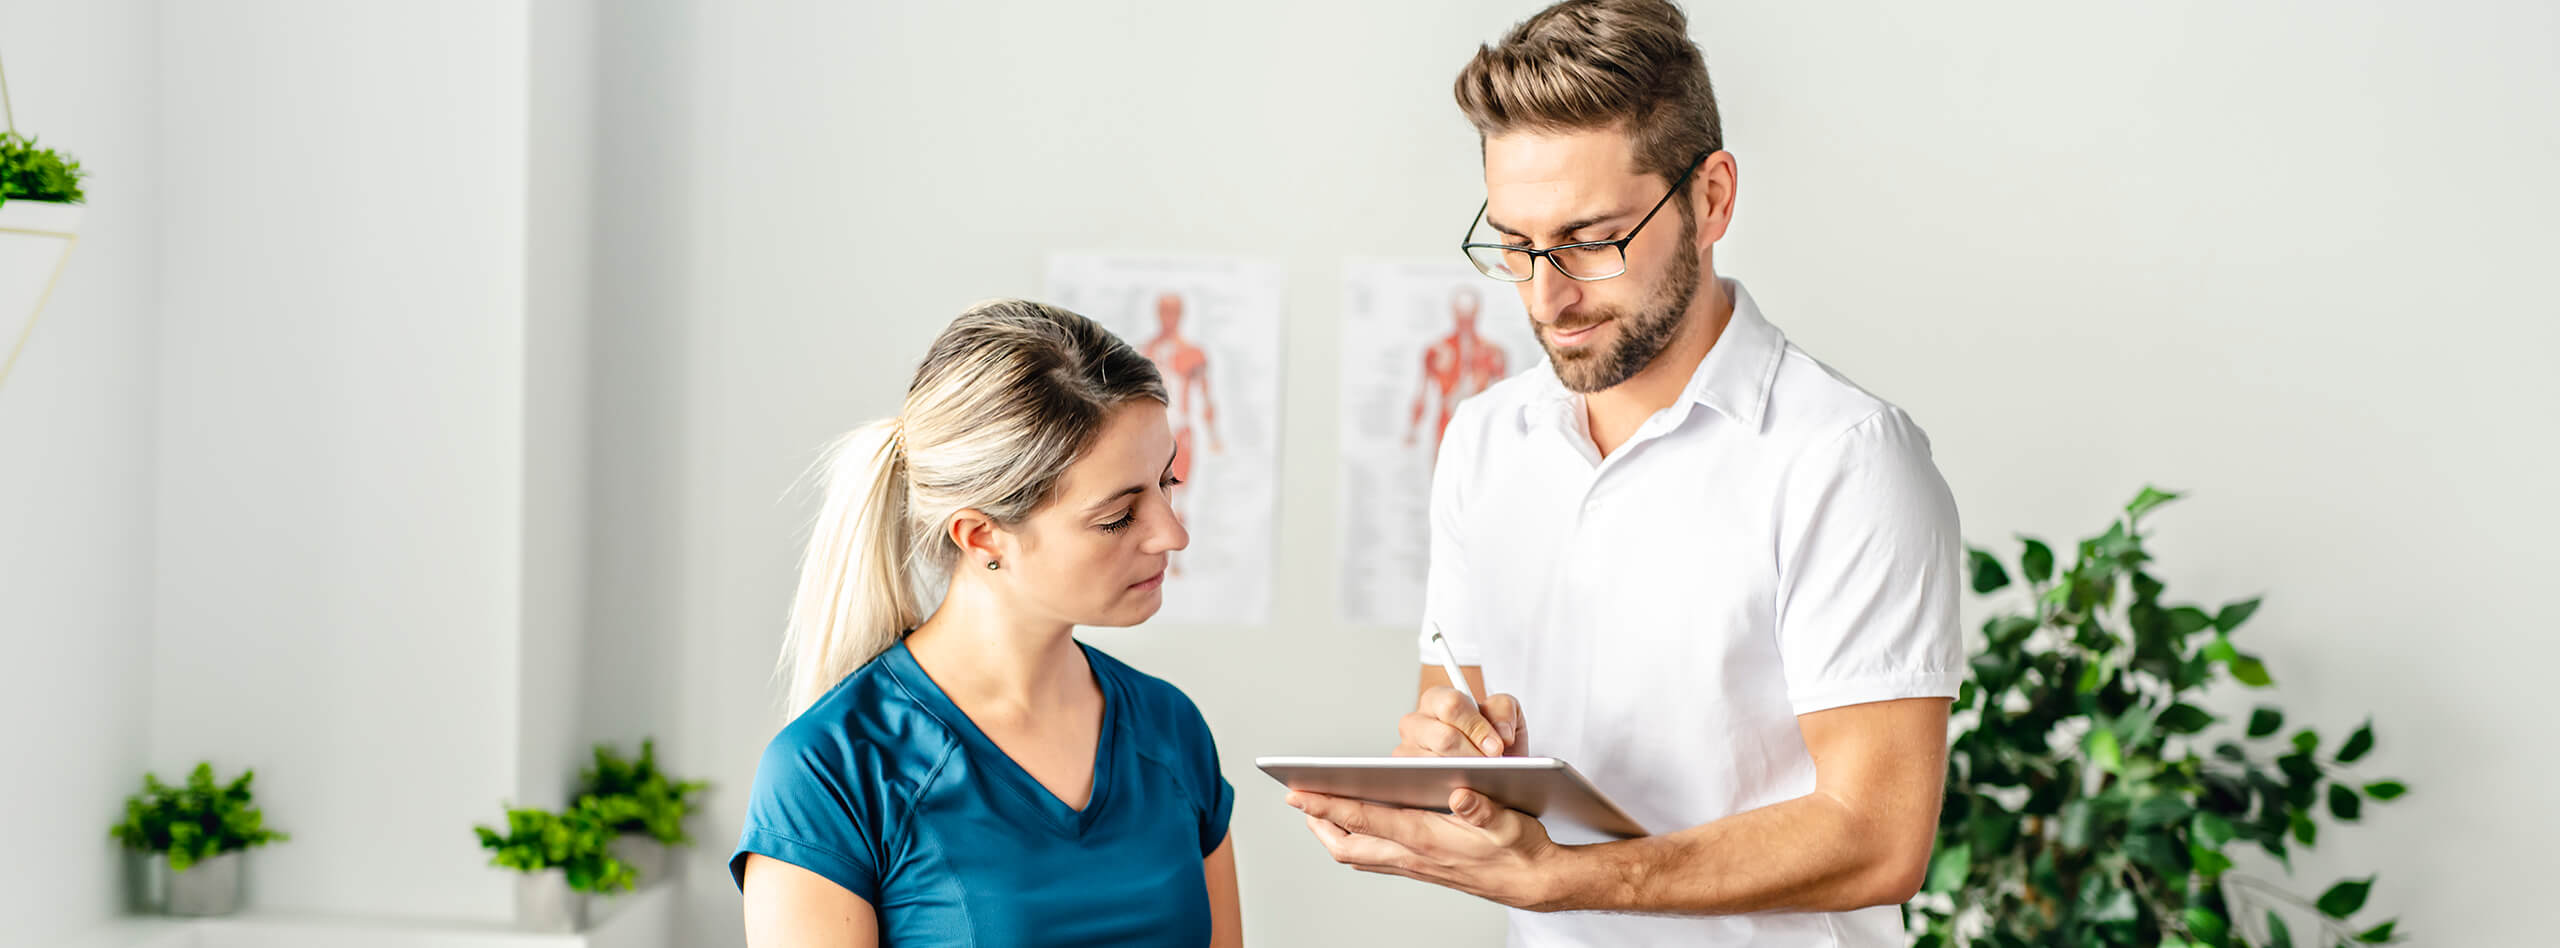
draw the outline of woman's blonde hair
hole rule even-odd
[[[944,528],[959,510],[974,509],[1003,525],[1018,523],[1046,503],[1065,471],[1086,452],[1115,409],[1134,400],[1167,401],[1160,374],[1152,362],[1092,320],[1057,307],[1023,300],[995,300],[961,314],[937,337],[910,384],[900,416],[863,425],[835,442],[824,461],[825,497],[804,555],[782,655],[789,715],[796,716],[923,619],[928,588],[947,578],[958,552]]]

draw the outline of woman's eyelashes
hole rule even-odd
[[[1098,525],[1098,528],[1107,534],[1115,534],[1132,525],[1137,518],[1137,506],[1134,504],[1118,518],[1110,522]],[[1168,491],[1184,482],[1180,479],[1168,476],[1160,480],[1160,488]]]

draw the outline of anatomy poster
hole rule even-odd
[[[1346,264],[1340,380],[1340,595],[1346,622],[1410,627],[1420,622],[1427,562],[1429,485],[1442,434],[1457,404],[1501,379],[1536,366],[1542,358],[1514,287],[1483,276],[1461,259],[1444,262],[1351,261]]]
[[[1048,301],[1094,318],[1153,360],[1164,376],[1176,446],[1174,505],[1190,530],[1190,547],[1173,555],[1165,586],[1165,606],[1159,618],[1182,622],[1260,624],[1269,616],[1280,423],[1283,270],[1277,263],[1233,258],[1062,255],[1052,258],[1048,274]]]

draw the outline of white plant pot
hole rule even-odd
[[[640,886],[655,884],[668,878],[667,874],[672,864],[669,847],[646,834],[627,833],[615,838],[609,847],[614,857],[632,866],[637,877],[636,884]]]
[[[564,869],[555,868],[536,872],[518,874],[516,886],[516,912],[518,927],[528,931],[550,933],[574,933],[584,930],[588,920],[588,894],[571,889]]]
[[[0,203],[0,385],[6,380],[32,333],[37,317],[49,296],[74,247],[85,208],[80,205],[18,199]]]
[[[170,915],[204,917],[225,916],[237,913],[244,899],[245,875],[245,852],[233,850],[193,864],[184,872],[170,870],[166,853],[150,853],[149,877],[153,880],[145,886],[145,898],[152,908]]]

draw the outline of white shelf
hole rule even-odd
[[[653,885],[624,896],[596,901],[591,908],[597,916],[586,931],[573,934],[544,934],[519,931],[499,923],[421,919],[381,919],[274,912],[254,912],[214,919],[125,918],[70,942],[65,948],[665,948],[672,944],[673,896],[669,886]]]

